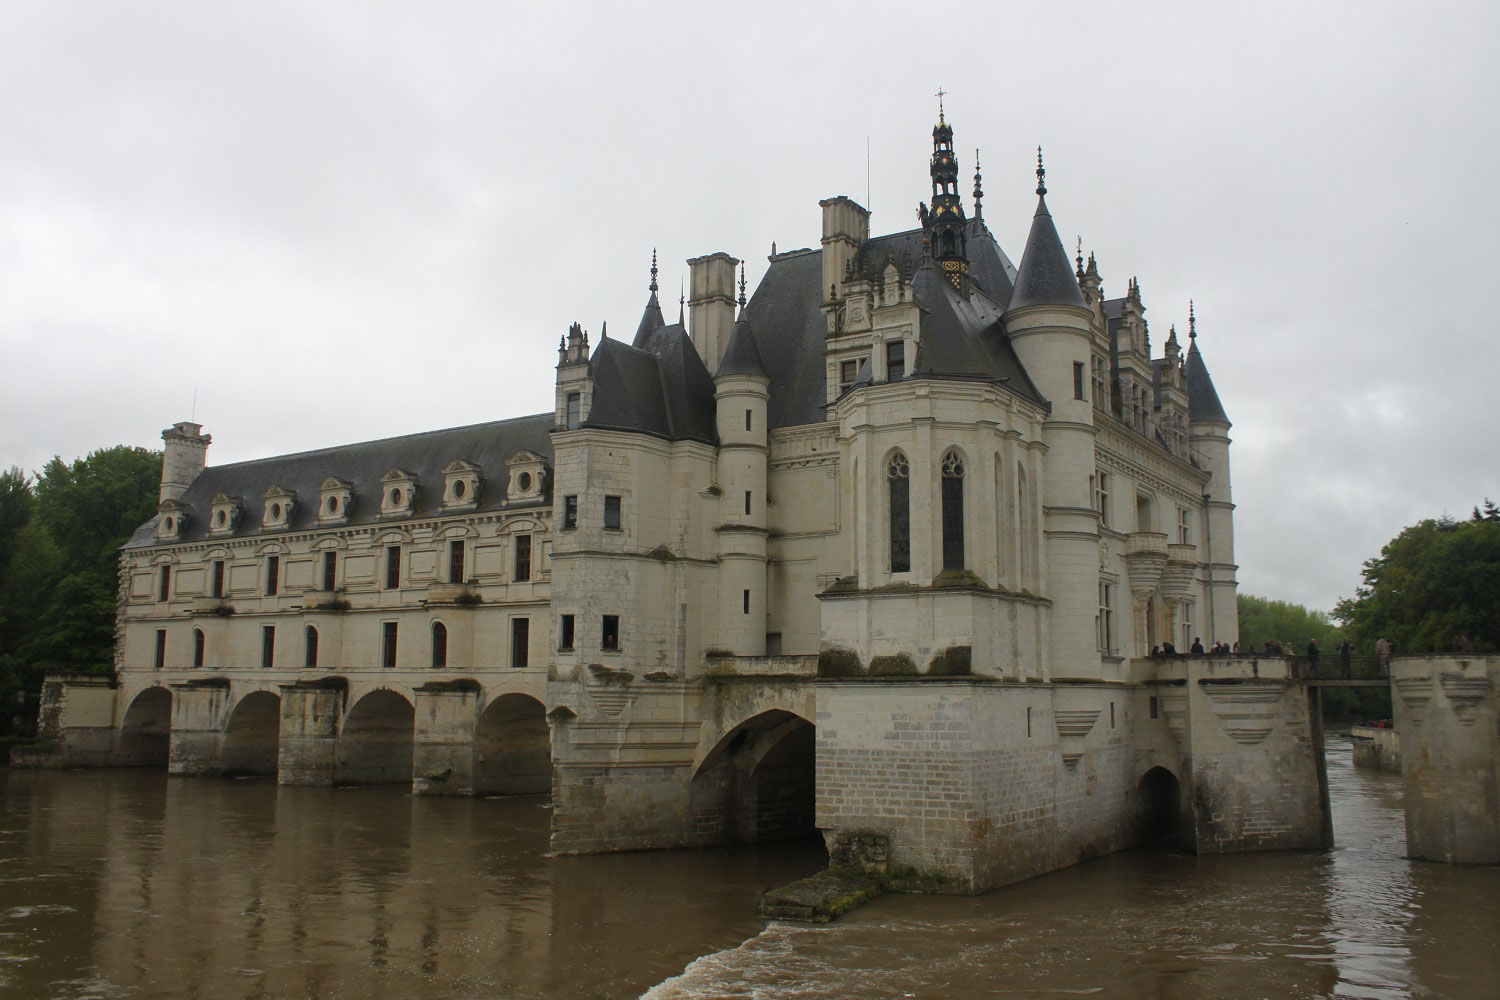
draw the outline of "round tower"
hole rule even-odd
[[[716,638],[708,643],[742,656],[761,656],[766,652],[767,599],[768,404],[770,379],[766,374],[749,324],[743,317],[743,307],[715,378],[717,431],[719,440],[717,481],[721,491],[718,535],[719,578],[719,625]],[[742,276],[741,305],[744,297]]]
[[[1190,312],[1189,345],[1184,365],[1189,417],[1188,433],[1190,449],[1197,462],[1210,476],[1204,495],[1204,512],[1202,517],[1204,582],[1208,603],[1207,631],[1211,641],[1233,642],[1238,639],[1237,584],[1237,566],[1234,555],[1233,510],[1229,452],[1231,423],[1219,398],[1196,342],[1196,316]]]

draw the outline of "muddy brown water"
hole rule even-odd
[[[886,897],[830,926],[762,925],[752,917],[758,891],[816,870],[824,856],[815,843],[571,858],[546,856],[547,806],[542,798],[452,800],[411,797],[400,790],[282,788],[267,780],[170,779],[148,771],[0,772],[0,996],[22,998],[573,998],[920,998],[1500,997],[1500,868],[1458,869],[1404,860],[1399,777],[1351,769],[1347,743],[1330,750],[1329,775],[1337,847],[1334,851],[1201,858],[1141,850],[1120,854],[976,898]]]

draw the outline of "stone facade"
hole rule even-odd
[[[871,237],[869,212],[846,197],[823,200],[821,248],[777,253],[751,297],[727,253],[697,257],[678,324],[663,320],[653,264],[650,297],[633,342],[590,338],[576,323],[560,341],[553,413],[230,466],[206,465],[207,436],[187,422],[167,430],[160,513],[123,550],[119,657],[107,709],[63,684],[50,702],[61,756],[73,737],[121,763],[166,762],[175,774],[274,772],[285,783],[409,782],[424,795],[551,791],[554,850],[579,852],[710,844],[823,832],[831,840],[874,829],[890,858],[979,890],[1141,841],[1155,815],[1200,851],[1309,846],[1322,836],[1306,694],[1248,662],[1139,660],[1156,645],[1237,638],[1228,422],[1203,362],[1190,312],[1186,354],[1173,331],[1154,358],[1139,283],[1107,299],[1095,259],[1070,261],[1056,236],[1039,167],[1037,209],[1018,269],[984,225],[977,181],[972,218],[958,194],[951,125],[933,129],[933,200],[920,230]]]

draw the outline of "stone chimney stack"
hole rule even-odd
[[[741,261],[725,253],[720,252],[689,260],[690,274],[689,322],[691,339],[705,366],[711,373],[717,370],[733,331],[735,319],[735,269]]]
[[[819,201],[822,212],[822,295],[825,304],[842,295],[845,277],[848,266],[869,234],[869,211],[845,196]]]
[[[190,422],[179,422],[162,432],[162,437],[165,442],[159,501],[179,500],[193,481],[206,466],[206,449],[211,443],[211,436],[201,433],[201,425]]]

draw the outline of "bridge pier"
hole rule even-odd
[[[230,682],[223,678],[206,678],[171,684],[173,694],[168,763],[168,773],[175,775],[218,775],[222,769],[222,751],[225,711],[230,694]]]
[[[1500,864],[1500,725],[1500,656],[1401,657],[1392,663],[1391,678],[1396,729],[1400,740],[1404,781],[1408,857],[1460,864]]]
[[[348,694],[347,683],[337,677],[324,680],[281,685],[281,720],[277,764],[278,783],[292,785],[331,786],[336,780],[339,729]]]
[[[480,711],[482,691],[475,681],[458,680],[450,682],[431,682],[416,689],[414,746],[413,751],[413,793],[425,795],[470,796],[474,794],[475,735]]]

